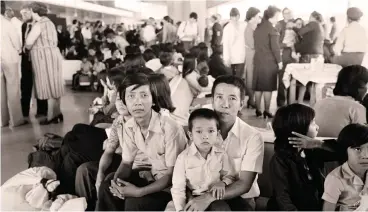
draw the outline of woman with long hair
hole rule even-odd
[[[29,5],[32,12],[32,18],[34,22],[32,25],[32,29],[26,39],[26,48],[30,50],[31,57],[34,74],[36,92],[38,99],[48,99],[48,108],[47,119],[40,122],[41,125],[47,125],[53,123],[58,123],[63,121],[63,116],[60,108],[61,98],[64,93],[64,86],[62,80],[62,57],[59,49],[57,46],[58,42],[57,33],[55,26],[47,16],[47,6],[42,3],[34,2]]]

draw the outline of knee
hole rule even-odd
[[[212,211],[231,211],[230,207],[225,201],[221,200],[217,200],[213,202],[212,202],[208,208],[207,209],[207,210]]]

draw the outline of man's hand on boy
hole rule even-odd
[[[226,184],[225,183],[221,181],[221,182],[216,183],[211,187],[210,191],[212,194],[212,196],[218,200],[219,200],[223,199],[225,192],[225,188]]]
[[[323,141],[313,138],[294,132],[291,133],[296,136],[294,137],[289,137],[289,143],[295,148],[310,149],[319,148],[322,146],[323,142]]]
[[[184,211],[205,211],[214,200],[215,202],[215,200],[210,193],[207,193],[200,196],[194,198],[190,200],[189,200],[184,209]]]

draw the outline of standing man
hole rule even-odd
[[[21,113],[20,98],[20,76],[19,66],[21,50],[21,45],[19,35],[11,22],[5,16],[6,5],[4,1],[1,1],[1,69],[1,126],[3,127],[9,125],[10,127],[14,127],[22,125],[27,123],[23,118]]]
[[[88,47],[92,40],[92,29],[90,24],[91,23],[86,21],[85,25],[82,29],[81,32],[83,36],[84,40],[84,44]]]
[[[33,73],[31,59],[29,54],[29,50],[28,50],[23,47],[23,50],[21,60],[21,100],[22,112],[24,117],[29,117],[30,107],[32,95],[33,85]],[[31,22],[32,18],[31,12],[29,8],[24,7],[21,11],[22,18],[24,22],[22,25],[22,42],[24,47],[25,43],[25,39],[31,30],[32,26]],[[37,112],[36,117],[47,116],[47,100],[41,100],[37,99]]]
[[[290,51],[292,51],[290,47],[288,47],[282,42],[284,38],[285,34],[286,26],[287,22],[293,20],[293,15],[291,10],[287,8],[284,8],[282,12],[283,16],[283,20],[281,20],[277,23],[276,28],[280,34],[280,39],[279,41],[282,53],[282,60],[283,64],[284,64],[282,69],[279,73],[278,85],[277,104],[278,107],[284,106],[286,104],[287,92],[282,80],[284,75],[285,69],[287,65],[288,64],[293,62],[293,58],[290,57]]]
[[[223,29],[220,23],[219,15],[214,15],[210,17],[213,23],[214,23],[212,27],[212,34],[211,45],[212,49],[216,49],[214,48],[218,47],[222,46],[222,41]]]
[[[197,24],[198,17],[197,13],[193,12],[191,14],[190,12],[189,20],[187,21],[183,21],[180,25],[177,32],[179,39],[184,45],[185,51],[187,51],[188,52],[190,48],[192,48],[198,40],[199,38],[199,33],[198,22]]]
[[[156,37],[155,20],[151,16],[147,22],[147,24],[142,30],[142,36],[147,48],[148,48],[156,43]]]

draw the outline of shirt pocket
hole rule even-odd
[[[186,177],[188,182],[196,189],[196,187],[200,187],[201,185],[204,181],[204,176],[205,178],[203,171],[204,171],[202,166],[197,166],[199,167],[191,167],[186,169]]]

